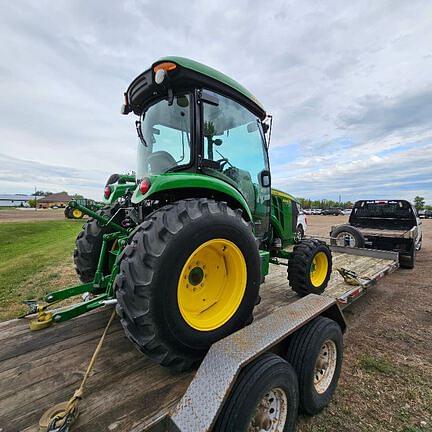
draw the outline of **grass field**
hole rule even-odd
[[[71,264],[74,241],[82,225],[82,221],[64,220],[11,223],[0,223],[0,321],[16,317],[26,310],[20,303],[23,300],[39,297],[55,287],[65,283],[73,283],[76,279]]]

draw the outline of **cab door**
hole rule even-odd
[[[236,101],[214,92],[204,91],[207,97],[203,97],[202,127],[203,131],[203,160],[208,162],[206,172],[224,180],[234,186],[244,197],[252,214],[255,234],[258,239],[264,239],[268,233],[270,214],[271,184],[270,171],[264,135],[260,119]],[[207,104],[206,99],[212,102]]]

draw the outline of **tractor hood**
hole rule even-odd
[[[198,62],[182,57],[166,57],[157,61],[147,70],[138,76],[130,85],[124,94],[125,102],[122,108],[122,114],[128,115],[131,111],[140,116],[146,105],[154,100],[169,94],[170,90],[180,91],[203,87],[225,95],[239,102],[256,115],[262,120],[266,117],[266,113],[262,105],[255,96],[239,83],[226,75],[212,68]]]

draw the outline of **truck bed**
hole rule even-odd
[[[38,419],[46,409],[57,403],[68,400],[79,385],[88,363],[110,315],[110,310],[100,310],[38,332],[29,332],[26,320],[12,320],[0,324],[0,427],[0,431],[38,431]],[[188,387],[195,373],[173,373],[151,362],[138,352],[126,338],[117,319],[113,324],[88,382],[81,408],[81,414],[73,430],[80,431],[108,430],[116,432],[127,431],[140,431],[167,415],[170,408],[174,407]],[[360,276],[366,278],[364,286],[354,287],[347,284],[335,269],[325,295],[337,298],[343,308],[361,295],[381,277],[397,268],[397,255],[391,252],[357,250],[334,247],[333,252],[334,269],[341,267],[354,271]],[[271,265],[270,273],[260,291],[262,299],[255,312],[255,319],[259,320],[281,307],[299,299],[289,287],[286,278],[286,267]]]
[[[382,229],[370,228],[354,227],[357,229],[366,237],[372,237],[372,236],[376,237],[399,238],[404,238],[408,239],[411,238],[415,238],[416,232],[417,227],[414,227],[409,230],[398,230]]]

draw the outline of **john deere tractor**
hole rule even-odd
[[[203,357],[211,344],[252,322],[254,308],[259,302],[259,288],[269,270],[269,263],[288,265],[289,284],[300,296],[323,293],[332,269],[331,253],[325,243],[312,239],[296,243],[296,210],[290,195],[271,189],[271,177],[266,136],[270,134],[270,120],[260,102],[244,87],[224,74],[197,62],[182,57],[167,57],[156,62],[132,82],[126,92],[122,114],[136,114],[135,126],[138,138],[136,175],[111,175],[104,190],[104,208],[96,213],[76,203],[70,204],[90,216],[77,238],[74,258],[77,271],[83,284],[46,295],[45,301],[52,302],[73,294],[91,292],[91,298],[64,311],[54,312],[47,320],[62,321],[108,302],[117,302],[117,311],[128,338],[145,354],[162,365],[181,370],[190,368]]]

